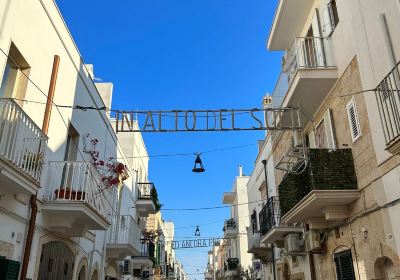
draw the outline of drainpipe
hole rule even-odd
[[[267,169],[266,164],[267,166],[267,160],[263,159],[265,160],[262,160],[262,163],[264,167],[265,183],[266,190],[267,202],[269,199],[269,193],[267,183]],[[276,280],[275,260],[275,258],[274,245],[275,244],[271,243],[272,257],[272,261],[273,275],[273,279]]]
[[[390,69],[393,69],[396,65],[396,61],[389,34],[389,32],[385,15],[384,14],[380,14],[378,18],[379,18],[379,22],[382,32],[384,44],[385,45],[386,53],[387,53],[390,65]],[[397,1],[400,6],[399,2],[400,0],[397,0]]]
[[[21,269],[20,280],[25,280],[26,278],[28,267],[31,250],[35,228],[36,219],[37,213],[37,193],[31,196],[30,201],[31,212],[28,229],[24,252],[22,265]],[[42,131],[47,135],[48,131],[51,113],[53,99],[54,95],[59,64],[60,58],[56,54],[54,57],[53,66],[50,83],[47,99],[44,117],[42,128]]]

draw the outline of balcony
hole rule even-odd
[[[8,193],[15,194],[19,193],[29,195],[36,194],[39,189],[43,165],[45,158],[47,143],[47,137],[41,130],[29,117],[17,103],[11,99],[2,99],[0,102],[0,161],[0,182],[1,190]]]
[[[224,227],[223,229],[224,233],[224,237],[227,238],[235,238],[238,234],[239,232],[237,224],[235,219],[231,218],[232,219],[227,219],[224,223]]]
[[[386,148],[390,153],[400,155],[400,71],[400,61],[382,81],[378,86],[375,93],[379,111],[382,127],[383,128],[386,145]]]
[[[239,259],[237,258],[228,258],[227,261],[225,268],[224,276],[227,278],[236,276],[238,273],[240,268]]]
[[[158,212],[161,206],[158,200],[158,197],[156,189],[153,183],[138,183],[138,194],[136,203],[136,207],[138,214],[142,217],[146,217],[150,214],[154,214]]]
[[[272,252],[271,248],[261,243],[261,236],[260,232],[253,232],[253,230],[250,226],[247,230],[248,244],[248,253],[252,253],[254,255],[255,259],[259,259],[260,260],[265,264],[272,260]]]
[[[92,164],[87,162],[78,162],[63,161],[59,162],[49,162],[47,176],[45,183],[48,188],[43,197],[44,203],[42,207],[43,212],[49,217],[49,224],[53,231],[57,231],[70,236],[82,236],[89,230],[107,230],[110,224],[111,203],[110,190],[105,188],[100,178],[99,174]]]
[[[314,37],[309,37],[305,38],[296,38],[291,50],[286,54],[282,71],[272,94],[274,107],[296,107],[300,103],[309,114],[314,115],[318,108],[332,88],[337,80],[338,76],[332,49],[330,38]]]
[[[360,194],[357,188],[357,181],[351,149],[328,150],[326,149],[309,149],[309,159],[307,169],[300,175],[287,174],[278,186],[281,215],[281,222],[286,224],[301,223],[305,222],[309,224],[312,229],[320,229],[328,227],[347,218],[348,216],[348,206],[359,198]]]
[[[224,192],[223,197],[223,204],[233,204],[236,199],[236,192]]]
[[[132,257],[133,261],[133,264],[135,269],[152,268],[155,263],[155,244],[151,241],[147,239],[141,239],[140,244],[141,242],[141,248],[140,253],[138,256],[134,256]]]
[[[292,39],[300,35],[301,32],[306,23],[309,14],[312,8],[314,0],[303,0],[299,1],[293,0],[280,0],[276,11],[271,30],[267,44],[268,50],[282,50],[289,49],[292,43]]]
[[[115,260],[124,260],[128,256],[136,256],[140,254],[141,248],[141,242],[140,242],[142,233],[140,228],[138,224],[134,221],[132,217],[127,215],[128,216],[113,216],[111,219],[111,224],[107,246],[107,258]]]
[[[269,243],[274,243],[279,247],[283,247],[283,242],[286,235],[290,233],[302,233],[303,229],[300,227],[282,223],[281,220],[281,212],[280,208],[279,197],[271,197],[261,211],[259,215],[260,225],[262,237],[261,243],[266,245]]]

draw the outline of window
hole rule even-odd
[[[30,66],[26,61],[13,43],[12,43],[10,47],[9,56],[7,60],[3,75],[0,88],[0,97],[5,98],[11,98],[24,99],[28,82],[28,78],[30,70]],[[19,100],[18,103],[23,104]]]
[[[355,98],[353,97],[350,102],[346,105],[349,123],[352,140],[354,142],[359,138],[361,137],[361,130],[358,116],[357,109],[355,101]]]
[[[326,149],[335,149],[336,147],[334,132],[332,121],[331,111],[332,110],[328,109],[320,123],[317,125],[315,133],[315,145],[317,148]]]
[[[355,280],[355,273],[354,273],[352,257],[351,250],[347,250],[341,252],[334,255],[334,261],[336,270],[336,274],[337,280]]]
[[[336,0],[330,0],[328,4],[324,10],[322,14],[323,22],[323,28],[322,28],[324,36],[329,36],[332,34],[339,22],[339,19],[337,7]]]

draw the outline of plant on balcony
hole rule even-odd
[[[107,161],[102,160],[99,158],[100,154],[96,147],[98,143],[98,139],[95,138],[91,140],[92,149],[86,152],[91,156],[91,162],[101,176],[101,180],[105,186],[106,189],[116,187],[120,185],[123,181],[129,178],[127,166],[120,162],[114,160],[113,157],[109,157]]]
[[[280,202],[281,216],[285,215],[289,211],[306,196],[313,190],[350,190],[357,189],[357,179],[355,171],[354,162],[351,149],[327,150],[329,149],[309,149],[309,164],[307,168],[303,173],[298,175],[288,174],[284,177],[278,187],[279,197]]]
[[[152,243],[155,243],[157,239],[161,234],[162,236],[162,231],[160,230],[150,230],[146,229],[142,231],[143,238],[144,240],[148,240]]]
[[[228,270],[236,270],[239,266],[239,259],[237,258],[228,258],[227,262],[228,264]]]
[[[159,203],[158,194],[156,188],[153,186],[151,189],[151,197],[153,202],[155,206],[155,208],[157,212],[160,211],[160,210],[162,206],[160,202]]]
[[[257,278],[257,272],[251,267],[250,267],[246,269],[244,267],[240,267],[239,269],[239,273],[240,279],[245,280],[256,280]]]

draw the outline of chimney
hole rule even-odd
[[[239,165],[239,177],[243,177],[243,170],[242,165]]]

